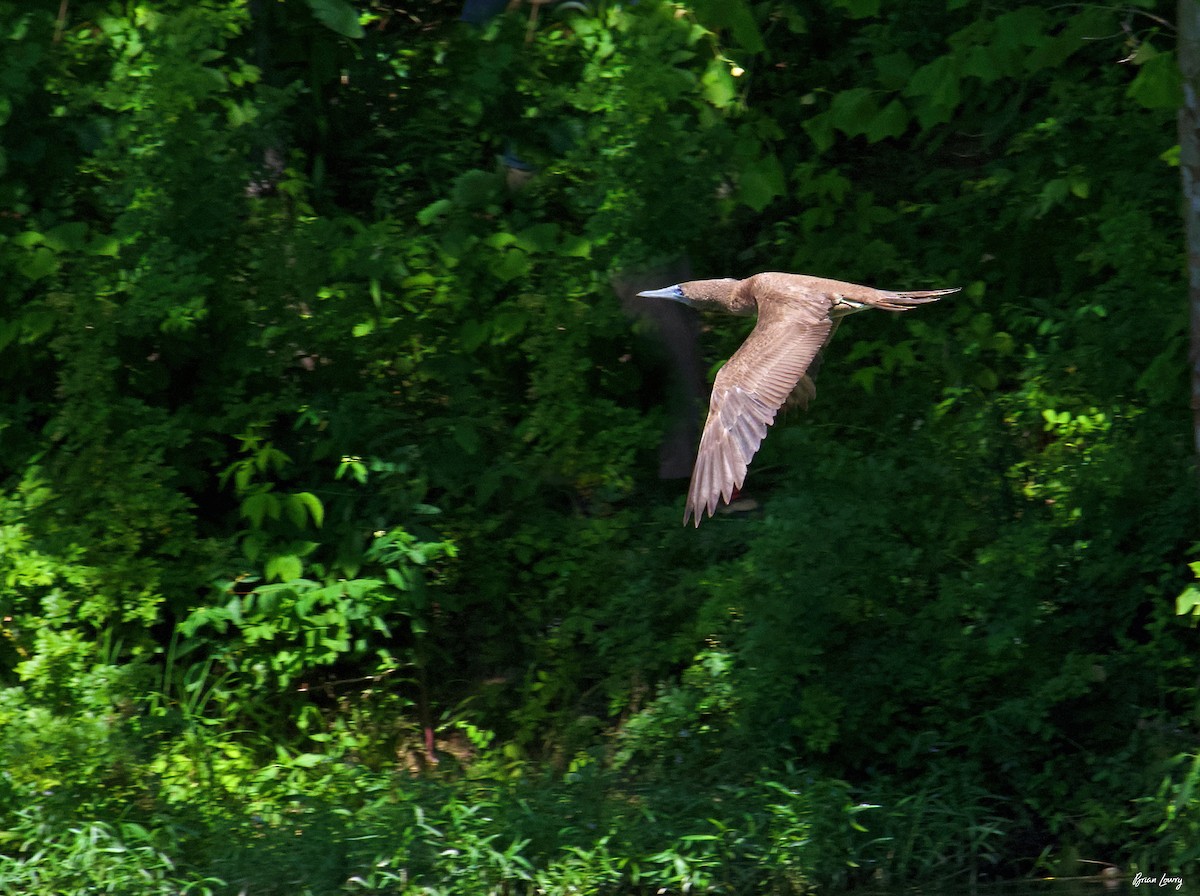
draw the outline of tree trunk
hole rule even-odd
[[[1180,146],[1180,164],[1183,192],[1187,254],[1190,318],[1189,366],[1191,373],[1191,408],[1195,451],[1200,457],[1200,0],[1178,0],[1178,58],[1182,75],[1183,101],[1178,114],[1178,134]]]

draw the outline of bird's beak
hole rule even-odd
[[[686,298],[678,285],[674,285],[663,289],[642,291],[637,294],[639,297],[654,298],[661,298],[676,301],[687,305],[691,304],[690,300]]]

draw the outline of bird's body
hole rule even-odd
[[[704,512],[712,516],[720,499],[729,502],[735,490],[742,486],[749,465],[780,408],[789,402],[805,408],[815,393],[811,372],[822,348],[828,343],[841,317],[870,307],[902,312],[958,290],[954,289],[896,292],[804,275],[772,272],[755,275],[743,280],[726,279],[693,281],[639,294],[646,297],[666,298],[706,310],[719,310],[743,316],[757,314],[757,323],[748,338],[716,375],[688,495],[684,524],[693,516],[697,527]]]

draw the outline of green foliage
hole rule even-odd
[[[1193,754],[1181,754],[1171,759],[1168,773],[1163,779],[1156,793],[1138,798],[1139,811],[1133,820],[1134,824],[1145,831],[1143,845],[1142,860],[1145,868],[1150,869],[1160,864],[1172,867],[1190,867],[1198,860],[1196,835],[1197,829],[1195,788],[1200,781],[1200,757]]]
[[[1186,415],[1187,333],[1173,151],[1177,78],[1166,9],[846,0],[821,8],[750,0],[523,9],[470,29],[449,0],[393,9],[345,1],[0,4],[0,645],[0,888],[32,893],[800,892],[822,886],[1029,873],[1032,863],[1095,855],[1132,867],[1195,870],[1196,691],[1195,484]],[[653,478],[670,374],[650,330],[622,308],[611,284],[684,257],[700,277],[789,269],[890,286],[963,285],[963,292],[915,315],[857,317],[839,330],[811,414],[775,426],[746,483],[762,512],[678,528],[682,485]],[[718,320],[701,333],[705,366],[729,355],[746,330]]]
[[[38,823],[31,812],[21,813],[21,829],[5,832],[14,852],[21,856],[21,862],[0,864],[0,885],[6,892],[53,893],[71,896],[101,892],[120,892],[167,896],[171,894],[212,894],[221,881],[213,879],[188,880],[180,876],[171,855],[173,844],[165,843],[160,835],[134,823],[114,825],[96,821],[62,831],[46,823]]]

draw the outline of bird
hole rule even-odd
[[[786,405],[806,408],[816,393],[813,379],[820,364],[819,354],[831,339],[842,317],[871,307],[901,313],[959,291],[959,287],[917,291],[887,291],[843,281],[783,272],[764,272],[742,279],[727,278],[687,281],[661,289],[638,292],[639,297],[671,300],[702,310],[719,310],[741,316],[757,315],[756,327],[715,376],[708,412],[690,482],[683,523],[699,526],[704,513],[711,517],[722,499],[727,505],[744,482],[750,464],[780,408]]]

